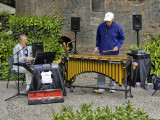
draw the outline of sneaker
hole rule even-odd
[[[97,89],[99,90],[94,90],[95,93],[104,93],[105,91],[105,89]]]
[[[116,91],[114,90],[110,90],[110,93],[114,93]]]

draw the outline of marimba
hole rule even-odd
[[[131,82],[131,66],[132,58],[131,56],[123,55],[83,55],[75,54],[71,54],[67,56],[64,56],[65,66],[65,78],[67,82],[67,83],[72,84],[75,80],[75,76],[84,73],[89,72],[93,72],[100,73],[110,78],[115,81],[117,82],[121,87],[123,83],[126,83],[126,88],[128,83],[126,82]]]

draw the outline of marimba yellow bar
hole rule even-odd
[[[103,68],[102,63],[98,63],[100,64],[100,73],[103,73]]]
[[[116,66],[116,72],[115,75],[116,73],[116,77],[115,81],[118,82],[118,64],[114,65]]]
[[[115,64],[111,64],[112,69],[111,73],[112,72],[111,76],[112,74],[112,78],[114,81],[116,77],[114,76],[116,75],[115,72]]]
[[[98,74],[100,71],[100,67],[98,62],[97,64],[97,68],[98,72],[97,70]]]
[[[118,80],[119,85],[122,85],[122,66],[123,65],[119,64],[119,82]]]
[[[89,69],[90,73],[92,71],[94,70],[92,70],[93,62],[89,62]]]
[[[65,71],[64,75],[65,73],[65,79],[68,80],[68,75]]]
[[[87,62],[85,62],[85,73],[87,70]]]
[[[82,67],[83,69],[82,61],[80,61],[80,71],[82,74]]]
[[[105,74],[106,73],[105,69],[106,71],[105,67],[105,63],[103,63],[102,66],[103,68],[102,73]]]
[[[112,73],[111,74],[112,70],[111,64],[109,64],[109,71],[108,71],[109,73],[109,77],[111,77]]]
[[[78,61],[78,69],[77,67],[78,71],[78,75],[80,72],[80,61]]]
[[[87,67],[88,65],[87,71],[90,71],[89,67],[90,69],[90,62],[87,62]]]
[[[73,63],[74,63],[72,67],[73,67],[73,75],[71,77],[75,76],[76,74],[76,61],[73,61]]]
[[[122,81],[124,78],[124,70],[122,64],[121,66],[122,76],[121,74],[122,77]]]
[[[106,75],[109,76],[109,66],[107,62],[105,66],[106,71]]]
[[[76,61],[76,75],[80,73],[78,71],[79,69],[78,67],[79,61]]]
[[[71,77],[74,76],[75,70],[75,65],[73,60],[72,59],[71,70],[72,70],[71,73],[72,73]]]
[[[86,71],[85,70],[84,66],[85,68],[85,62],[83,60],[82,65],[83,63],[83,68],[82,72]]]
[[[96,63],[95,61],[95,72],[98,72],[98,66],[97,68],[98,64],[97,61]]]
[[[95,73],[95,62],[92,62],[92,69]]]
[[[86,70],[86,62],[84,60],[84,73]]]
[[[81,73],[81,64],[80,66],[81,62],[82,61],[78,61],[78,74]]]
[[[69,59],[68,64],[68,81],[70,79],[71,73],[70,66],[71,68],[71,61]]]
[[[77,66],[77,63],[76,65],[77,61],[74,61],[74,67],[73,65],[74,69],[74,75],[73,75],[74,77],[77,73],[77,68],[76,70]]]

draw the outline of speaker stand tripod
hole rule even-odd
[[[135,30],[137,31],[137,44],[139,47],[139,30]]]
[[[20,93],[19,82],[19,53],[23,48],[16,53],[17,54],[18,64],[18,93],[15,95],[9,98],[5,99],[5,101],[6,101],[19,95],[27,95],[24,93]],[[13,54],[12,58],[14,56]]]
[[[77,33],[77,31],[74,31],[75,35],[74,42],[75,42],[74,53],[74,54],[78,54],[76,47],[76,43],[77,37],[76,39]]]

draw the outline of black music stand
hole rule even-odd
[[[5,99],[6,102],[8,100],[19,95],[27,95],[24,93],[20,93],[19,82],[19,53],[24,47],[17,52],[17,53],[12,56],[12,57],[17,54],[18,64],[18,93],[15,95],[9,98]]]
[[[41,64],[51,64],[55,58],[55,56],[56,52],[54,51],[50,52],[38,52],[36,56],[36,59],[34,64],[36,65]]]

